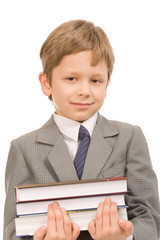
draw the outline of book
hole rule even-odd
[[[16,186],[15,188],[16,202],[27,202],[31,201],[50,200],[64,198],[91,196],[110,194],[125,192],[127,192],[127,178],[121,177],[118,177],[114,178],[109,178],[89,180],[85,180],[66,182],[59,182],[48,184],[36,184],[32,185]]]
[[[54,202],[58,202],[61,208],[65,208],[72,222],[74,222],[79,226],[81,231],[88,229],[88,225],[91,220],[96,218],[97,205],[107,197],[108,197],[113,201],[117,202],[118,208],[118,214],[121,219],[127,219],[127,207],[125,204],[125,193],[127,193],[127,178],[121,177],[114,178],[109,178],[93,180],[85,180],[66,182],[61,182],[46,184],[38,184],[19,186],[15,186],[16,203],[17,217],[15,218],[16,236],[30,236],[40,227],[47,224],[47,209],[49,204]]]
[[[119,207],[121,207],[125,205],[125,203],[124,194],[116,194],[112,195],[102,195],[98,196],[80,197],[60,199],[57,199],[41,201],[26,202],[22,203],[18,203],[16,204],[17,214],[19,216],[24,215],[39,214],[43,214],[47,213],[47,209],[49,204],[51,204],[55,201],[58,202],[59,206],[66,209],[66,211],[73,211],[88,209],[96,209],[99,203],[105,199],[107,197],[111,199],[111,201],[115,201]]]
[[[47,226],[47,216],[46,214],[44,215],[35,215],[31,216],[19,217],[15,218],[16,230],[16,235],[17,237],[26,236],[32,236],[36,230],[42,226],[43,225]],[[81,231],[88,230],[88,225],[91,220],[96,218],[96,211],[95,209],[93,210],[81,211],[77,211],[69,212],[68,214],[71,221],[76,223],[80,228]],[[119,208],[118,211],[119,218],[127,220],[127,210],[124,206],[123,208]]]

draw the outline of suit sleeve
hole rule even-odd
[[[4,233],[3,240],[14,240],[12,239],[19,240],[23,240],[34,239],[31,237],[25,237],[21,238],[19,237],[15,237],[15,223],[14,219],[16,216],[15,192],[15,186],[20,185],[31,183],[30,182],[33,176],[29,168],[25,162],[25,158],[22,154],[18,144],[16,140],[15,140],[11,142],[11,146],[8,157],[7,165],[6,166],[5,183],[6,197],[4,215]]]
[[[148,147],[144,136],[140,128],[134,125],[134,129],[129,149],[127,154],[126,175],[128,178],[128,188],[130,192],[126,197],[126,201],[129,206],[128,213],[128,218],[132,221],[134,228],[134,240],[158,240],[160,235],[160,208],[158,192],[158,188],[157,179],[152,167]]]

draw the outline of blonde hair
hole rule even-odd
[[[51,87],[51,81],[52,71],[55,67],[59,65],[63,57],[70,54],[76,53],[87,50],[92,50],[92,55],[91,66],[95,66],[103,59],[105,60],[108,68],[108,79],[109,79],[113,70],[114,61],[114,57],[113,50],[111,46],[108,38],[104,31],[99,27],[95,26],[92,22],[90,22],[83,20],[71,20],[73,21],[66,22],[62,24],[52,31],[43,44],[40,51],[40,56],[42,63],[43,71],[46,75]],[[48,99],[53,99],[50,95]]]

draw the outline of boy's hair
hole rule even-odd
[[[46,75],[51,87],[51,81],[52,71],[55,67],[59,65],[63,57],[70,54],[76,53],[87,50],[92,50],[93,53],[91,62],[91,66],[95,66],[103,59],[105,60],[108,68],[108,80],[110,77],[113,69],[114,61],[114,57],[113,50],[111,46],[108,38],[104,31],[99,27],[95,26],[92,22],[90,22],[83,20],[71,20],[73,21],[66,22],[57,27],[54,31],[53,30],[43,44],[40,51],[40,56],[42,63],[43,67],[43,71]],[[48,99],[53,99],[50,95]]]

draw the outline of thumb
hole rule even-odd
[[[120,219],[119,222],[119,226],[122,228],[126,235],[128,237],[133,234],[133,225],[131,221],[124,220]]]
[[[40,228],[35,232],[34,233],[34,240],[43,240],[45,236],[47,230],[45,226],[43,226]]]
[[[74,223],[72,223],[72,232],[73,240],[76,240],[80,233],[80,229],[78,225]]]
[[[88,225],[88,230],[92,238],[94,239],[96,235],[96,224],[95,219],[92,219]]]
[[[80,229],[78,225],[76,223],[72,223],[72,235],[74,240],[78,238],[76,237],[78,237],[80,233]]]

